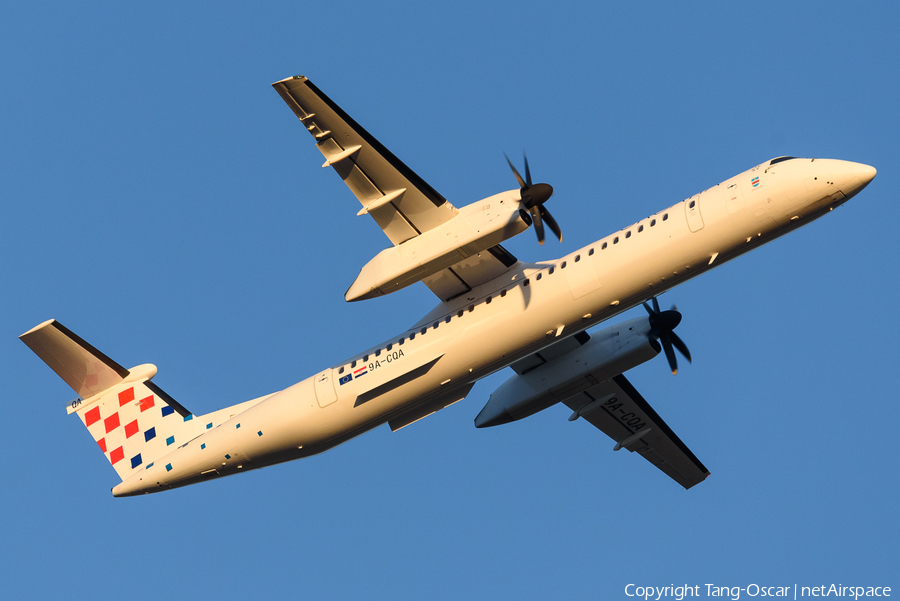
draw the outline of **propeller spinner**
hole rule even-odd
[[[651,329],[648,336],[652,339],[658,339],[662,345],[673,375],[677,374],[677,362],[673,347],[678,351],[691,363],[691,354],[684,342],[673,332],[674,328],[678,326],[682,318],[681,314],[674,305],[671,310],[661,311],[657,300],[654,296],[651,300],[653,307],[651,308],[646,302],[642,303],[648,313]]]
[[[504,155],[520,186],[521,199],[524,205],[528,210],[533,222],[539,244],[543,245],[545,237],[543,224],[545,223],[562,243],[562,236],[561,231],[556,221],[543,204],[553,195],[553,189],[551,185],[544,183],[533,184],[528,163],[527,157],[523,152],[526,178],[524,180],[510,160],[508,156]]]

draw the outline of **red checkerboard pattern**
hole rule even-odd
[[[135,434],[139,431],[138,421],[135,419],[124,427],[124,430],[126,438],[129,438]]]
[[[100,410],[99,406],[86,412],[84,416],[85,424],[88,428],[89,427],[100,420]]]
[[[145,415],[141,419],[146,421],[145,428],[149,428],[153,421],[153,415],[143,413],[157,405],[154,395],[150,394],[135,403],[136,393],[135,387],[133,386],[107,398],[103,398],[93,407],[81,415],[83,421],[110,462],[124,478],[123,471],[130,473],[129,462],[123,460],[126,456],[139,455],[142,450],[142,437],[138,436],[141,432],[140,416]]]
[[[123,391],[118,394],[119,404],[120,407],[125,405],[130,402],[134,400],[135,395],[134,393],[134,389],[133,387]]]
[[[153,395],[149,395],[143,399],[139,403],[141,413],[149,409],[155,406]]]
[[[119,427],[120,423],[118,412],[117,412],[104,419],[104,425],[106,433],[108,433]]]
[[[176,449],[181,444],[207,429],[207,423],[199,423],[190,416],[184,417],[170,407],[147,386],[140,382],[128,385],[124,390],[116,390],[86,404],[85,410],[75,410],[106,457],[123,480],[153,461]]]

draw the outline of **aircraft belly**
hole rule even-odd
[[[187,442],[120,484],[113,491],[116,496],[127,496],[182,486],[213,477],[218,477],[265,466],[311,454],[305,447],[319,443],[324,433],[316,413],[324,410],[318,407],[313,386],[313,377],[268,397],[227,421]]]
[[[459,370],[442,354],[435,355],[434,344],[414,347],[411,340],[401,347],[397,345],[366,363],[364,376],[358,376],[338,386],[338,401],[308,416],[310,421],[315,423],[314,432],[311,426],[305,426],[308,440],[314,440],[317,452],[321,452],[385,423],[395,416],[410,410],[410,405],[422,401],[439,390],[445,392],[464,386],[465,382],[454,377]]]

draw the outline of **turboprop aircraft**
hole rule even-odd
[[[439,299],[437,306],[409,328],[286,389],[203,415],[195,415],[152,382],[158,368],[147,363],[127,370],[53,319],[20,336],[79,396],[68,404],[68,412],[78,415],[122,481],[112,489],[113,496],[129,496],[166,490],[320,453],[387,422],[394,431],[465,398],[478,380],[509,365],[515,373],[493,393],[474,421],[478,428],[519,420],[560,402],[572,409],[570,421],[584,420],[612,438],[616,449],[638,453],[686,489],[703,481],[710,473],[622,374],[663,352],[673,373],[677,371],[676,349],[690,361],[688,347],[674,332],[682,317],[675,309],[662,311],[656,297],[671,288],[800,227],[836,208],[863,189],[877,174],[871,166],[840,160],[778,156],[558,259],[536,263],[519,262],[500,243],[532,227],[543,244],[546,227],[561,240],[560,228],[545,206],[553,191],[549,184],[533,183],[526,158],[523,176],[510,164],[519,186],[457,209],[353,120],[305,77],[296,76],[272,84],[323,153],[325,167],[333,168],[361,203],[360,215],[370,215],[392,243],[364,266],[344,297],[348,302],[374,298],[422,281]],[[592,332],[586,331],[641,303],[648,314]]]

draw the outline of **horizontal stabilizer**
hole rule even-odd
[[[33,351],[83,399],[87,399],[120,383],[129,375],[129,371],[99,351],[55,320],[48,320],[19,337]]]

